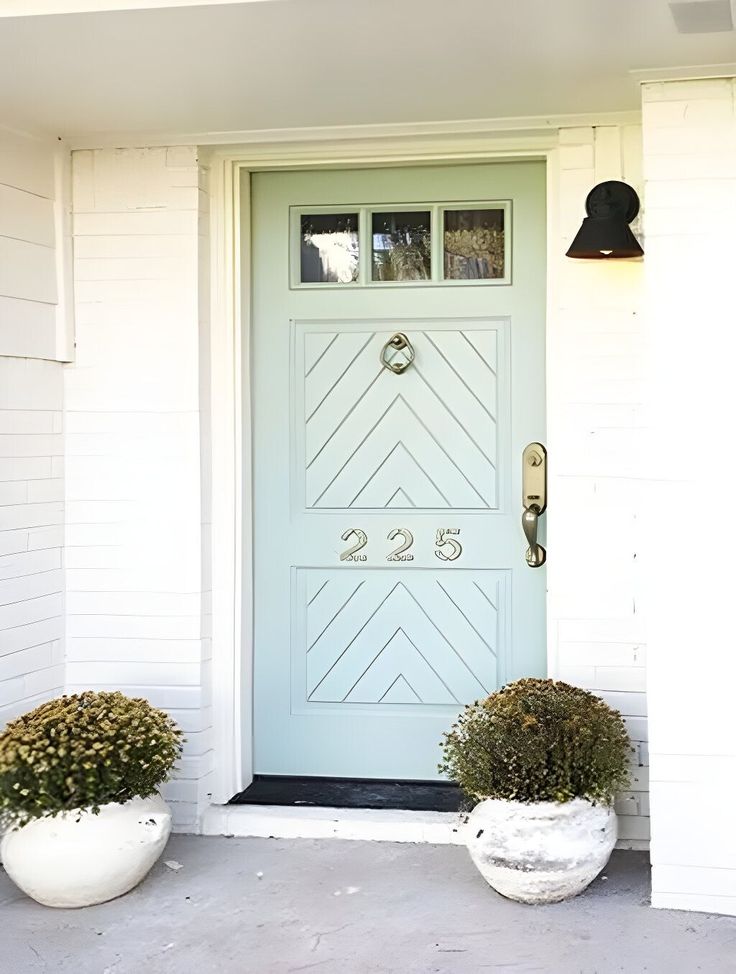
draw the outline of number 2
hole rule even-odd
[[[362,529],[349,528],[341,536],[342,541],[346,541],[353,535],[357,538],[357,542],[340,554],[340,561],[353,560],[353,556],[364,547],[366,546],[368,539],[366,534]],[[364,555],[361,560],[365,559]]]
[[[392,541],[401,536],[404,541],[387,556],[387,561],[408,561],[413,560],[413,555],[407,554],[403,554],[409,550],[414,542],[413,536],[409,530],[405,528],[398,528],[391,531],[388,535],[388,540]]]

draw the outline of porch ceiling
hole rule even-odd
[[[372,0],[349,4],[342,0],[283,0],[7,18],[0,19],[0,123],[68,138],[117,133],[232,133],[258,129],[511,117],[626,110],[639,107],[638,89],[629,72],[633,69],[729,62],[736,56],[736,33],[678,33],[667,0],[517,0]]]

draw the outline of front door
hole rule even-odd
[[[523,163],[361,170],[258,173],[252,179],[253,408],[255,629],[254,696],[254,769],[261,774],[437,779],[438,743],[462,707],[515,678],[545,674],[545,569],[527,566],[521,520],[521,456],[527,442],[544,440],[545,176],[543,163]]]

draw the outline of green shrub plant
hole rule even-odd
[[[0,819],[6,827],[19,827],[36,818],[73,810],[87,809],[97,813],[102,804],[152,796],[161,784],[168,779],[182,749],[182,735],[172,718],[140,698],[130,698],[119,692],[87,692],[55,698],[9,723],[0,736]]]
[[[629,777],[630,741],[621,715],[592,693],[556,680],[528,678],[507,685],[484,700],[468,706],[444,738],[441,771],[457,782],[468,796],[477,800],[489,798],[528,802],[564,802],[579,798],[610,805],[617,791],[626,787]]]

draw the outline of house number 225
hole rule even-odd
[[[436,530],[435,543],[435,556],[441,561],[447,562],[456,560],[462,553],[462,546],[457,538],[460,532],[459,528],[444,528]],[[362,551],[369,541],[366,532],[358,528],[349,528],[340,536],[343,541],[353,540],[353,544],[340,554],[340,561],[357,562],[365,562],[368,558]],[[386,538],[390,541],[401,539],[401,543],[386,555],[386,560],[390,562],[409,562],[414,560],[414,556],[410,551],[414,543],[413,534],[406,528],[396,528],[391,531]]]

